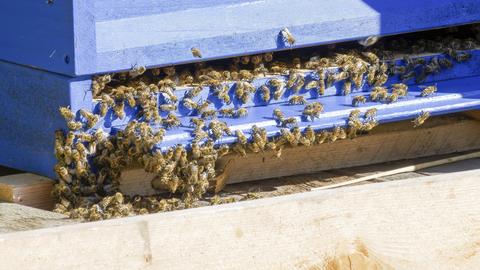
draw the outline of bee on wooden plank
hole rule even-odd
[[[430,117],[430,113],[426,111],[423,111],[412,121],[414,129],[415,128],[420,126]]]

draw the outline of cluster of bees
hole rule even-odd
[[[249,153],[272,151],[275,157],[280,157],[284,147],[308,146],[355,137],[368,132],[378,125],[376,109],[369,109],[363,113],[357,109],[352,110],[344,127],[336,126],[329,130],[316,131],[310,125],[302,130],[298,125],[302,118],[313,121],[324,111],[324,105],[317,101],[308,103],[300,91],[304,89],[315,92],[319,96],[325,95],[325,90],[338,82],[341,87],[341,94],[350,95],[353,89],[361,89],[366,82],[372,89],[368,96],[359,95],[352,98],[352,107],[370,101],[390,103],[408,95],[408,86],[403,83],[392,84],[390,90],[384,86],[390,76],[397,76],[405,82],[413,78],[419,83],[424,81],[427,76],[451,67],[453,63],[467,61],[471,55],[462,51],[477,46],[472,40],[447,39],[440,41],[419,40],[411,49],[418,53],[428,51],[445,52],[445,57],[434,57],[427,61],[422,58],[403,57],[403,65],[394,60],[395,54],[381,47],[372,47],[363,51],[347,49],[328,57],[312,56],[306,60],[296,56],[287,61],[274,60],[272,53],[236,57],[217,66],[203,62],[188,66],[147,69],[137,65],[127,72],[97,76],[92,83],[92,95],[98,102],[97,108],[92,112],[81,110],[74,112],[65,107],[60,108],[60,113],[65,118],[69,131],[56,131],[55,152],[58,162],[55,168],[59,181],[54,190],[54,194],[57,199],[56,211],[73,217],[94,220],[192,207],[197,199],[202,197],[216,177],[216,160],[230,153],[245,156]],[[241,130],[232,131],[227,124],[216,117],[239,118],[248,116],[248,109],[241,106],[251,101],[257,93],[265,104],[286,97],[291,105],[304,105],[301,117],[287,117],[278,107],[273,110],[272,114],[281,131],[274,137],[268,136],[265,128],[253,126],[247,135]],[[150,185],[160,193],[166,191],[177,195],[168,199],[157,196],[124,196],[120,193],[118,180],[123,169],[138,162],[146,171],[156,175]],[[192,141],[190,145],[177,145],[164,151],[157,148],[168,130],[183,125],[176,113],[181,107],[189,110]],[[129,122],[123,130],[111,135],[104,133],[99,125],[100,120],[110,112],[120,119],[126,118],[125,106],[129,106],[137,112],[136,119]],[[199,98],[206,88],[210,95],[222,102],[222,107],[217,110],[211,100]],[[236,136],[236,142],[230,145],[216,145],[215,141],[224,136]],[[414,127],[421,125],[431,114],[423,111],[413,122]],[[293,45],[296,38],[285,28],[281,33],[288,44]],[[425,86],[420,96],[429,96],[436,92],[436,86]],[[257,87],[252,83],[255,78],[270,77],[264,84]],[[197,57],[203,57],[199,48],[192,48],[192,54]],[[177,95],[179,86],[188,87],[183,96]],[[311,76],[305,76],[305,69],[313,72]],[[283,75],[283,80],[272,75]]]

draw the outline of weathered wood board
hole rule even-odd
[[[0,235],[0,260],[4,269],[234,269],[476,269],[480,263],[480,170],[463,172],[329,190],[309,192],[244,202],[158,214]]]
[[[409,121],[381,125],[367,136],[363,136],[350,140],[350,139],[306,147],[285,148],[280,159],[273,157],[272,151],[258,154],[250,154],[245,158],[234,155],[227,156],[219,160],[217,167],[224,168],[224,172],[217,179],[217,190],[227,184],[301,174],[305,174],[334,169],[367,165],[391,161],[459,152],[476,149],[480,149],[480,121],[457,116],[431,118],[424,126],[414,129]],[[142,169],[130,169],[122,172],[121,189],[125,194],[151,194],[155,192],[149,184],[155,175],[147,173]]]

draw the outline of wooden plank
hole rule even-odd
[[[475,269],[480,263],[480,196],[480,170],[449,174],[323,191],[309,192],[239,203],[97,222],[0,235],[0,260],[4,269],[254,269]]]
[[[52,227],[70,224],[78,223],[79,221],[72,220],[63,215],[56,213],[13,203],[0,203],[0,233],[6,233]]]
[[[41,209],[51,210],[54,206],[54,200],[51,194],[54,185],[54,181],[48,178],[42,176],[27,173],[15,174],[0,177],[0,201],[12,202]]]
[[[472,150],[480,148],[480,121],[455,117],[437,117],[430,120],[421,128],[413,129],[409,121],[387,124],[380,126],[369,135],[350,140],[345,140],[307,147],[284,148],[283,157],[279,159],[274,158],[271,152],[256,154],[251,154],[246,158],[235,156],[226,156],[218,162],[218,168],[224,168],[224,173],[217,178],[217,191],[226,183],[234,183],[301,174],[305,174],[334,169],[359,166],[397,160],[407,159]],[[129,194],[150,194],[155,193],[149,184],[154,175],[145,172],[141,169],[130,169],[123,172],[120,182],[122,192]]]

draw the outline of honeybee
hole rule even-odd
[[[248,154],[246,154],[245,145],[243,144],[235,143],[232,148],[233,151],[239,154],[243,157],[244,157]]]
[[[376,76],[374,85],[376,86],[380,86],[386,83],[388,79],[388,75],[386,73],[382,73]]]
[[[383,100],[387,98],[388,94],[388,92],[386,88],[385,87],[377,86],[373,88],[370,94],[370,99],[373,101]]]
[[[248,115],[248,110],[245,108],[239,108],[239,109],[235,111],[234,116],[235,118],[239,118],[244,117]]]
[[[239,74],[240,79],[247,81],[252,81],[254,79],[254,75],[248,70],[240,70],[238,74]]]
[[[361,95],[357,96],[356,96],[352,98],[352,106],[357,106],[361,103],[366,103],[366,97]]]
[[[109,107],[114,105],[114,101],[110,96],[106,94],[102,94],[101,100],[100,103],[100,116],[104,117],[105,116],[107,112]]]
[[[262,96],[262,100],[267,103],[269,102],[271,98],[270,95],[270,88],[268,86],[264,85],[263,84],[260,88]]]
[[[83,123],[82,122],[70,121],[68,122],[67,123],[67,127],[71,130],[79,130],[83,127]]]
[[[159,108],[161,111],[170,112],[168,111],[173,111],[177,110],[177,105],[175,104],[163,104],[159,106]]]
[[[376,108],[373,108],[369,109],[365,112],[364,117],[367,119],[375,119],[375,118],[377,114],[377,110]]]
[[[370,64],[375,65],[379,64],[380,62],[380,60],[376,54],[372,52],[362,52],[362,55],[365,56],[365,57]]]
[[[349,95],[351,92],[352,86],[352,82],[349,80],[345,80],[343,85],[342,92],[343,95]]]
[[[423,87],[423,89],[421,93],[421,95],[422,97],[426,97],[431,95],[435,93],[437,90],[437,89],[436,85],[430,85],[432,86]]]
[[[197,127],[197,129],[196,127],[193,133],[195,142],[196,141],[199,141],[204,139],[207,138],[208,138],[208,133],[206,132],[201,128]]]
[[[79,112],[87,121],[87,126],[88,128],[92,128],[99,120],[99,116],[87,111],[83,109],[80,109]]]
[[[299,123],[298,122],[296,118],[294,117],[290,117],[288,118],[282,118],[284,119],[280,120],[281,124],[282,127],[295,126]]]
[[[289,75],[289,77],[286,84],[287,88],[292,88],[295,84],[299,78],[300,74],[299,74],[292,70],[290,70]]]
[[[277,79],[272,79],[269,81],[269,85],[273,87],[274,87],[274,99],[277,100],[283,95],[285,86],[284,82]]]
[[[324,131],[320,131],[322,132],[316,134],[315,142],[318,144],[320,144],[324,143],[329,136],[330,136],[328,131],[322,130]]]
[[[209,127],[214,139],[217,140],[223,136],[224,132],[226,132],[226,128],[228,128],[226,123],[215,120],[214,120],[210,122]]]
[[[255,64],[255,66],[260,64],[261,63],[263,59],[263,55],[253,55],[252,57],[251,55],[250,61],[254,66]]]
[[[468,61],[472,56],[470,53],[464,52],[456,52],[456,54],[454,56],[455,61],[459,63]]]
[[[131,79],[135,78],[141,75],[146,71],[146,67],[144,66],[139,66],[135,65],[129,72],[128,74]]]
[[[309,144],[314,144],[316,137],[315,132],[311,126],[310,125],[305,128],[304,134],[304,138],[308,140],[311,143]]]
[[[399,97],[400,96],[396,93],[391,93],[391,94],[387,96],[386,100],[390,103],[393,103],[397,101]]]
[[[198,128],[203,128],[205,125],[205,123],[203,119],[199,118],[191,118],[190,121],[190,123],[194,126]]]
[[[304,115],[311,118],[311,121],[315,120],[313,119],[319,117],[321,112],[323,112],[323,105],[319,102],[313,102],[313,103],[306,105],[302,113]]]
[[[285,117],[285,116],[282,111],[278,108],[275,108],[273,112],[273,118],[274,118],[279,121],[282,121]]]
[[[413,123],[413,127],[415,128],[421,125],[430,117],[430,113],[426,111],[422,111],[412,122]]]
[[[202,56],[201,52],[198,48],[192,47],[191,50],[191,52],[193,56],[198,58],[202,58]]]
[[[291,131],[285,128],[283,128],[280,130],[281,136],[280,134],[279,142],[282,141],[287,142],[292,146],[297,146],[299,142],[298,141],[294,135],[290,132]]]
[[[67,122],[73,120],[75,118],[75,114],[67,107],[59,107],[60,114],[62,115],[62,116]]]
[[[197,103],[196,108],[197,112],[201,113],[202,112],[206,110],[207,108],[208,110],[208,108],[211,103],[209,100],[205,100],[207,101]]]
[[[215,117],[216,117],[217,111],[213,109],[205,109],[207,110],[203,110],[201,114],[201,118],[206,119],[211,119]]]
[[[269,52],[271,53],[267,53],[263,54],[263,58],[266,63],[267,61],[267,63],[272,61],[273,59],[273,53]]]
[[[375,120],[375,119],[371,119],[364,124],[363,125],[361,129],[364,131],[369,131],[373,129],[374,127],[378,126],[378,121]]]
[[[120,119],[124,119],[125,117],[125,113],[124,109],[125,105],[123,101],[118,103],[113,107],[113,110],[116,116]]]
[[[228,105],[231,104],[231,99],[228,93],[229,89],[228,85],[224,85],[215,92],[215,95],[221,100]]]
[[[313,80],[306,84],[305,89],[308,90],[315,89],[319,87],[319,82],[315,80]]]
[[[289,28],[283,28],[280,33],[284,40],[285,41],[291,46],[293,46],[294,45],[296,41],[294,37],[288,29]]]
[[[237,138],[237,142],[243,145],[247,144],[247,138],[244,133],[240,130],[236,130],[235,133],[235,134]]]
[[[439,58],[439,63],[441,67],[446,68],[448,69],[453,67],[453,65],[452,61],[451,61],[447,58],[441,58],[440,60]]]
[[[293,89],[295,93],[298,93],[302,88],[305,84],[305,79],[304,75],[300,74],[298,74],[297,77],[297,79],[294,85]]]
[[[68,183],[71,183],[72,179],[69,173],[67,168],[61,164],[59,163],[57,163],[54,168],[55,172],[60,179]]]
[[[198,104],[191,99],[189,98],[184,98],[182,101],[183,106],[188,109],[190,110],[194,110],[198,108]]]
[[[167,128],[176,127],[180,126],[181,124],[180,120],[179,119],[175,114],[171,113],[169,113],[166,119],[163,119],[163,123]]]
[[[224,117],[233,117],[235,113],[234,109],[232,108],[224,108],[219,110],[219,114]]]
[[[289,100],[289,104],[295,105],[306,104],[307,102],[303,96],[292,96]]]
[[[398,97],[403,97],[407,95],[408,91],[408,86],[402,83],[398,83],[396,84],[392,84],[392,92],[396,93],[400,96]]]

